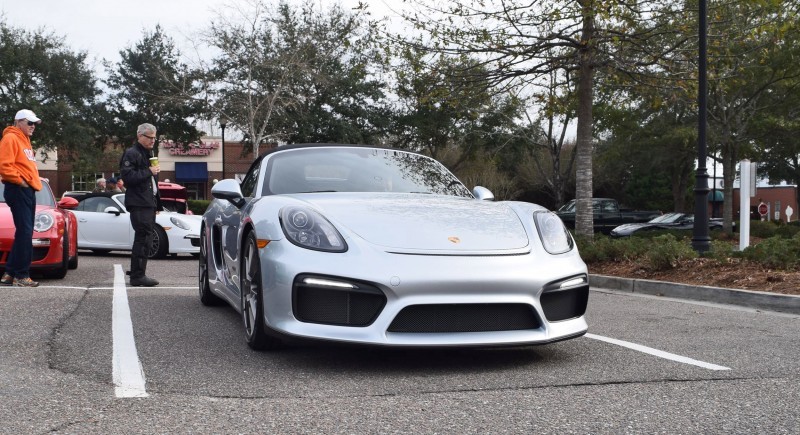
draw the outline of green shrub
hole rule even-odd
[[[209,200],[197,200],[190,199],[188,202],[188,206],[191,211],[196,215],[200,215],[204,214],[207,208],[211,201]]]
[[[752,237],[756,237],[765,239],[774,236],[778,226],[774,223],[770,221],[760,221],[754,220],[750,222],[750,234]]]
[[[670,233],[674,238],[679,240],[684,239],[690,239],[692,235],[692,230],[660,229],[653,229],[655,230],[640,231],[636,232],[631,238],[642,238],[650,240]]]
[[[650,240],[636,237],[624,238],[612,238],[598,233],[593,239],[589,239],[582,237],[576,237],[576,242],[582,259],[587,263],[610,261],[635,260],[642,257],[648,250],[650,246]]]
[[[587,263],[601,262],[608,260],[607,254],[602,245],[597,244],[595,240],[582,236],[574,236],[581,258]]]
[[[797,234],[800,233],[800,226],[792,225],[788,225],[784,224],[777,227],[775,231],[775,235],[788,239],[790,239]]]
[[[730,241],[724,240],[711,240],[711,248],[710,252],[708,256],[715,259],[723,261],[729,258],[737,257],[741,257],[741,254],[738,250],[738,245],[733,245]]]
[[[790,239],[778,236],[771,237],[763,240],[755,246],[747,247],[742,254],[745,259],[752,261],[757,262],[771,268],[788,269],[797,266],[800,262],[800,235],[796,235]]]
[[[679,240],[669,233],[652,239],[652,244],[646,254],[648,266],[653,270],[667,270],[675,267],[678,261],[686,259],[696,258],[698,254],[694,251],[686,240]]]
[[[691,233],[666,231],[668,232],[646,232],[636,236],[618,239],[599,234],[592,239],[577,236],[575,237],[581,257],[588,264],[606,261],[635,261],[654,271],[667,270],[675,267],[679,261],[698,257],[691,244]],[[702,255],[721,261],[725,261],[731,258],[739,258],[758,263],[770,268],[788,269],[800,266],[800,224],[791,223],[779,226],[771,222],[752,221],[759,235],[777,233],[772,236],[763,238],[758,244],[749,247],[742,251],[738,251],[738,238],[715,231],[710,234],[712,238],[710,251]]]

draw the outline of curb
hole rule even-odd
[[[601,275],[589,275],[589,283],[592,288],[603,289],[642,294],[733,305],[761,310],[772,311],[800,315],[800,296],[765,292],[704,286],[696,286],[652,280],[623,278]]]

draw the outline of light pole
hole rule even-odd
[[[221,127],[221,141],[222,163],[222,171],[221,179],[226,179],[225,149],[225,130],[228,120],[224,115],[219,118],[219,123]]]
[[[695,212],[692,243],[692,247],[701,254],[710,250],[710,241],[708,225],[708,175],[706,167],[707,154],[706,141],[707,106],[707,9],[706,0],[699,0],[699,63],[698,104],[699,109],[698,118],[698,167],[696,172],[695,199]]]

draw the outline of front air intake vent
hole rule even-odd
[[[583,285],[578,287],[563,289],[547,290],[542,293],[540,300],[544,314],[548,321],[561,321],[579,317],[584,315],[587,307],[589,292],[589,285]]]
[[[415,305],[406,307],[395,317],[388,330],[389,332],[408,333],[441,333],[464,332],[489,332],[538,329],[540,325],[532,307],[526,304],[434,304],[430,305]]]
[[[366,326],[372,323],[380,313],[386,303],[386,297],[377,287],[360,282],[353,282],[337,280],[332,282],[350,285],[341,287],[321,285],[308,280],[309,275],[296,278],[293,288],[293,309],[294,315],[300,322],[347,326]],[[328,278],[316,280],[324,283]]]

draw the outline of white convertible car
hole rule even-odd
[[[275,148],[256,159],[241,183],[224,179],[212,187],[213,200],[203,216],[199,268],[199,298],[206,306],[225,301],[242,314],[246,340],[253,349],[275,349],[286,338],[388,346],[512,346],[548,343],[584,335],[588,328],[585,316],[589,292],[587,269],[570,234],[555,214],[536,204],[509,201],[495,202],[490,191],[478,186],[471,192],[439,162],[423,155],[392,149],[347,145],[294,145]]]
[[[124,193],[90,193],[70,195],[79,201],[78,207],[72,210],[78,221],[78,248],[91,250],[101,253],[116,250],[130,251],[133,245],[134,233],[130,220],[130,216],[124,205]],[[195,255],[199,253],[199,237],[201,217],[163,211],[156,215],[156,227],[148,258],[161,258],[169,254],[189,253]]]

